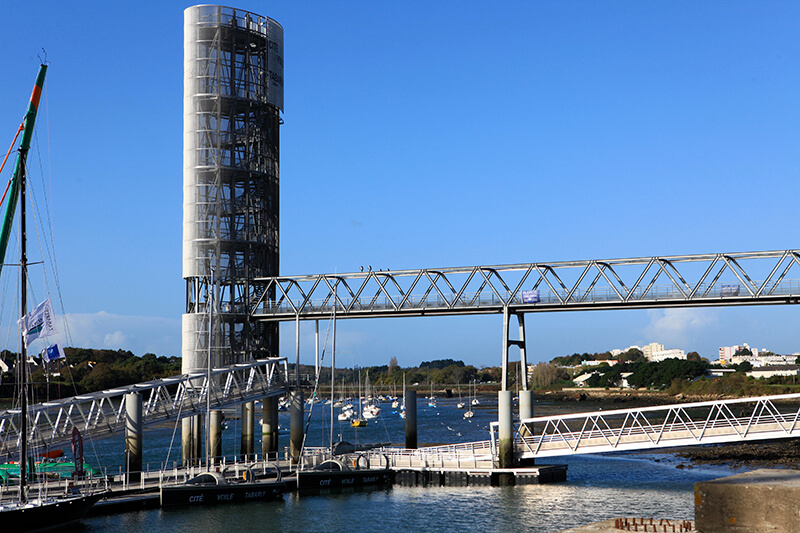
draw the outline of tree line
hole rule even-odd
[[[177,357],[157,356],[149,352],[140,357],[127,350],[88,349],[68,347],[64,349],[66,358],[46,363],[36,357],[31,358],[36,364],[31,366],[30,383],[33,394],[40,400],[53,399],[98,391],[181,374],[181,359]],[[13,396],[16,385],[16,373],[12,370],[19,355],[4,349],[0,354],[0,358],[9,366],[10,371],[3,373],[0,379],[0,397],[9,399]]]

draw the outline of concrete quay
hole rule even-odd
[[[795,533],[800,531],[800,471],[792,470],[759,469],[753,471],[717,479],[695,483],[695,518],[697,530],[702,533]]]

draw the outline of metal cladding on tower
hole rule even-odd
[[[212,5],[198,5],[184,11],[184,197],[183,276],[186,281],[186,313],[183,317],[183,370],[190,371],[205,368],[209,357],[209,305],[214,304],[212,366],[224,365],[277,353],[277,325],[249,322],[249,309],[258,290],[253,280],[260,277],[277,275],[279,261],[279,129],[284,102],[283,75],[283,28],[274,20],[234,8]]]

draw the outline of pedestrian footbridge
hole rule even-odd
[[[516,457],[521,459],[674,447],[696,445],[800,437],[800,393],[648,407],[537,417],[520,420],[515,426],[514,433]],[[495,456],[498,448],[498,423],[494,421],[491,425],[491,447]]]
[[[105,391],[31,405],[28,411],[28,443],[44,450],[65,445],[70,442],[73,428],[77,428],[85,437],[103,438],[125,430],[126,422],[125,395],[132,393],[141,394],[143,403],[142,426],[146,427],[178,420],[185,417],[204,413],[207,408],[221,409],[264,398],[282,395],[288,392],[288,365],[285,357],[258,360],[214,369],[209,372],[199,371]],[[0,412],[0,457],[14,455],[20,444],[20,408]]]

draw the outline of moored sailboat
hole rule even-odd
[[[22,133],[15,169],[7,190],[9,194],[0,232],[0,266],[4,261],[12,225],[18,201],[20,218],[20,288],[21,316],[19,323],[21,331],[21,347],[17,367],[19,374],[18,380],[20,399],[19,478],[18,497],[16,501],[0,503],[0,521],[5,531],[26,532],[57,528],[71,524],[81,519],[92,505],[104,495],[103,491],[82,493],[77,488],[64,495],[31,497],[29,481],[34,474],[28,455],[28,398],[29,394],[27,364],[28,359],[27,346],[33,340],[43,334],[44,323],[35,322],[27,309],[28,264],[26,234],[26,159],[29,150],[39,102],[48,65],[41,64],[25,117],[17,133]]]

